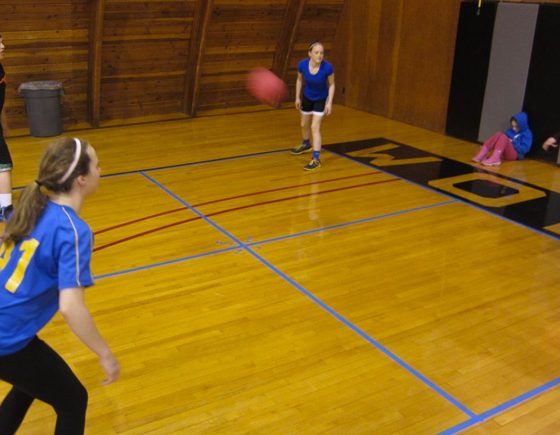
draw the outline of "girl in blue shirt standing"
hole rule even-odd
[[[335,90],[334,70],[331,64],[324,60],[324,46],[319,42],[313,42],[308,48],[308,58],[299,62],[297,76],[295,105],[301,114],[301,128],[303,141],[301,145],[291,150],[293,154],[301,154],[312,150],[312,160],[303,168],[309,172],[320,167],[320,154],[322,143],[320,128],[323,115],[329,115],[332,111],[332,102]],[[310,141],[312,136],[312,146]]]
[[[94,149],[85,140],[64,138],[51,143],[42,158],[37,179],[22,194],[0,240],[2,244],[0,248],[0,379],[13,386],[0,406],[0,434],[12,434],[16,432],[33,400],[37,398],[53,407],[57,415],[55,434],[82,434],[84,430],[88,395],[85,388],[60,356],[36,335],[59,310],[74,334],[99,357],[99,361],[106,375],[106,384],[116,380],[119,373],[119,364],[97,329],[84,300],[84,289],[93,284],[90,262],[92,250],[92,232],[78,214],[86,197],[95,192],[100,176],[98,160]]]

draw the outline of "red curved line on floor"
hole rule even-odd
[[[378,171],[366,173],[320,181],[308,184],[302,184],[277,188],[273,189],[248,193],[214,200],[192,205],[193,208],[220,202],[268,193],[291,189],[304,186],[313,185],[354,178],[378,174],[382,173]],[[189,209],[186,207],[182,207],[180,208],[172,209],[125,222],[99,230],[95,231],[95,235],[100,234],[116,229],[120,228],[157,217]]]
[[[223,210],[211,213],[205,215],[205,217],[210,217],[234,211],[270,204],[320,194],[336,192],[346,190],[373,185],[397,181],[403,181],[399,179],[396,178],[392,179],[378,181],[333,189],[319,192],[302,194],[296,196],[286,197],[238,207]],[[197,215],[196,217],[176,222],[135,234],[131,236],[94,248],[93,251],[96,252],[121,243],[169,228],[200,219],[203,218]]]
[[[169,228],[200,219],[201,219],[200,215],[195,217],[183,220],[162,226],[149,230],[126,237],[107,244],[96,247],[93,249],[93,253],[121,243],[146,235]]]
[[[188,209],[185,207],[180,207],[182,208],[177,208],[154,214],[140,218],[128,221],[109,227],[97,231],[93,234],[100,234],[112,230],[137,223],[146,220],[165,215]]]

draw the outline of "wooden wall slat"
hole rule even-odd
[[[166,77],[162,79],[157,78],[150,80],[149,86],[144,78],[133,79],[133,78],[124,81],[119,79],[111,80],[104,80],[101,85],[101,92],[105,95],[125,95],[127,98],[114,98],[116,99],[102,98],[101,111],[107,119],[120,119],[166,113],[181,112],[183,89],[183,75],[175,77]]]
[[[358,2],[345,0],[2,0],[3,23],[1,31],[7,48],[4,61],[8,80],[6,108],[12,129],[26,126],[24,102],[17,94],[18,84],[31,80],[61,80],[66,91],[63,101],[63,122],[65,130],[83,124],[127,123],[127,118],[203,111],[257,104],[245,91],[245,73],[253,67],[259,66],[272,69],[286,80],[293,96],[297,62],[307,56],[307,45],[314,40],[320,40],[325,44],[326,58],[334,64],[337,84],[336,102],[438,131],[444,129],[458,11],[460,0],[427,0],[420,2],[404,0],[365,0]],[[560,0],[518,0],[527,3],[560,3]],[[146,87],[156,87],[148,93],[141,89],[142,78]],[[205,14],[198,14],[201,4],[208,6]]]
[[[250,96],[245,87],[245,75],[251,68],[258,67],[272,68],[273,59],[281,29],[287,0],[277,1],[253,1],[235,2],[224,0],[214,0],[207,33],[201,67],[198,107],[198,111],[236,107],[255,104],[255,100]]]
[[[62,81],[65,88],[62,110],[64,129],[83,124],[95,126],[125,124],[127,119],[179,113],[195,114],[199,110],[209,110],[257,104],[245,88],[246,73],[253,67],[279,68],[278,74],[294,68],[293,49],[299,50],[297,59],[306,54],[307,34],[322,34],[329,41],[333,40],[343,0],[304,1],[286,0],[15,0],[3,2],[3,14],[10,18],[3,23],[2,33],[8,48],[4,62],[9,78],[6,106],[11,125],[16,128],[27,125],[22,101],[16,93],[17,85],[24,81],[53,79]],[[300,19],[306,27],[299,35],[303,42],[297,40]],[[206,10],[199,13],[201,4]]]
[[[290,55],[297,33],[305,4],[305,0],[289,0],[286,9],[278,40],[272,67],[272,71],[276,73],[282,80],[286,80],[287,72],[290,60]]]
[[[336,54],[342,58],[341,71],[337,78],[339,85],[337,99],[350,106],[437,131],[444,131],[457,22],[460,0],[428,0],[421,2],[412,2],[404,0],[365,0],[361,6],[353,2],[347,2],[340,34],[336,46]],[[363,40],[353,32],[356,25],[365,35]],[[429,25],[418,25],[419,21]]]
[[[199,86],[202,69],[201,67],[206,43],[206,36],[208,32],[208,26],[213,5],[213,0],[197,0],[194,13],[195,21],[193,28],[192,28],[188,62],[185,75],[185,89],[183,103],[183,109],[186,114],[190,116],[194,116],[198,106]]]
[[[446,0],[424,0],[422,3],[404,1],[397,70],[394,75],[394,93],[392,97],[393,110],[391,118],[437,131],[444,131],[447,112],[448,94],[450,86],[456,30],[460,4]],[[418,17],[423,13],[429,17],[430,26],[418,26]]]
[[[125,124],[126,118],[151,115],[181,112],[185,90],[183,75],[186,69],[191,35],[195,1],[159,0],[155,1],[107,0],[104,15],[103,47],[101,73],[101,122],[122,118]]]
[[[103,41],[102,37],[104,30],[104,20],[105,0],[94,0],[92,4],[90,13],[89,44],[88,93],[88,120],[93,127],[99,127],[101,106],[101,78]]]

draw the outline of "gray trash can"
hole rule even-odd
[[[57,81],[32,81],[23,83],[18,87],[18,92],[25,100],[25,104],[29,129],[32,136],[39,137],[44,137],[60,135],[62,132],[61,107],[61,95],[63,95],[63,90],[62,83]]]

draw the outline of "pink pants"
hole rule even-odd
[[[487,149],[487,152],[493,151],[500,151],[503,159],[506,160],[517,160],[518,155],[511,141],[505,134],[501,132],[497,132],[486,141],[484,142],[483,147]]]

